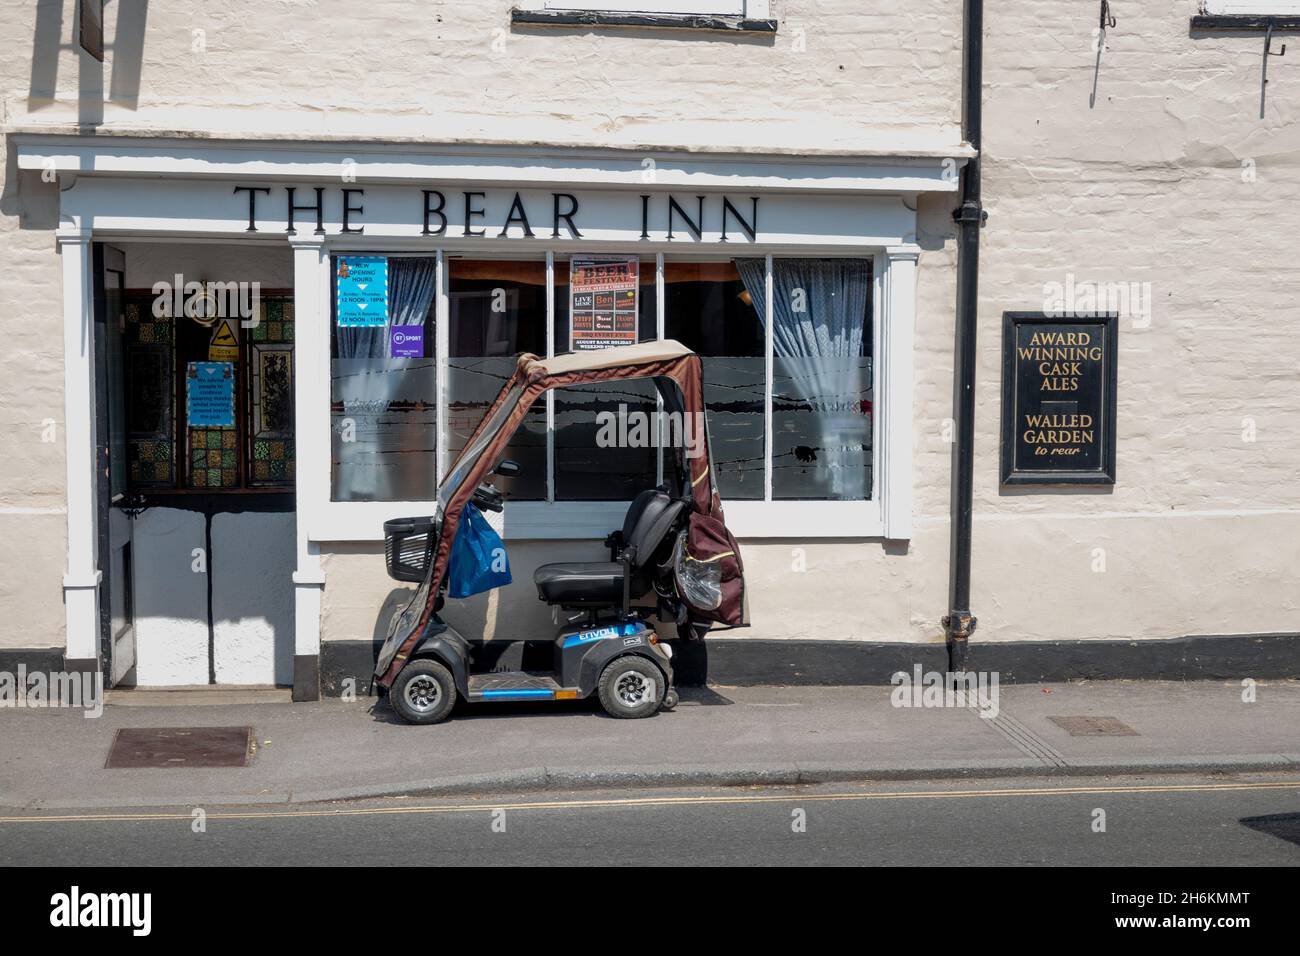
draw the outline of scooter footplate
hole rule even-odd
[[[556,691],[562,688],[552,677],[517,673],[472,675],[469,679],[469,700],[515,700],[554,699]]]

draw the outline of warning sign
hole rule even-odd
[[[612,346],[637,344],[638,338],[639,257],[575,257],[571,260],[570,325],[571,347],[573,351],[600,349]]]
[[[239,358],[239,344],[233,320],[224,319],[219,321],[215,327],[208,349],[208,358],[210,362],[236,362]]]

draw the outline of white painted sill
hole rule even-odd
[[[878,538],[883,536],[883,519],[878,501],[727,501],[723,503],[729,529],[740,539]],[[531,501],[507,503],[505,513],[487,513],[489,521],[505,540],[600,540],[621,525],[629,503],[616,501],[551,503]],[[308,526],[309,539],[319,542],[382,542],[384,521],[394,518],[434,514],[434,501],[417,502],[330,502]]]
[[[730,15],[685,14],[583,9],[573,10],[514,8],[510,11],[511,24],[519,26],[628,28],[703,31],[747,35],[773,35],[777,32],[778,20]]]

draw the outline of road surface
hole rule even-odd
[[[562,864],[885,865],[1300,865],[1300,776],[1200,777],[1175,776],[1156,778],[1097,778],[889,783],[808,787],[487,795],[449,799],[406,798],[332,804],[53,812],[0,811],[0,865],[355,865],[361,863],[436,865],[442,862],[496,865]]]

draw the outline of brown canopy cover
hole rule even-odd
[[[702,366],[698,356],[676,340],[660,340],[629,346],[560,354],[547,360],[526,352],[518,357],[513,376],[505,383],[462,450],[461,457],[475,445],[516,388],[520,388],[510,409],[450,498],[444,502],[426,602],[417,625],[404,640],[380,681],[385,687],[395,678],[433,613],[441,580],[446,572],[461,514],[477,487],[490,476],[510,440],[537,398],[547,390],[613,381],[646,378],[667,378],[678,384],[685,414],[704,413]],[[720,498],[711,474],[706,428],[697,455],[687,457],[693,508],[688,533],[691,552],[708,560],[724,560],[723,606],[705,614],[716,621],[734,626],[743,623],[742,569],[737,545],[725,527]],[[459,456],[447,473],[453,475],[461,461]]]

